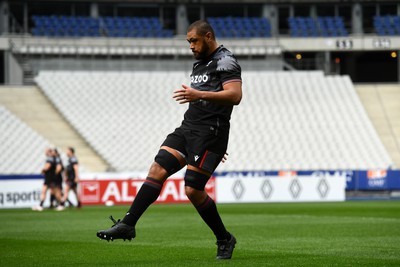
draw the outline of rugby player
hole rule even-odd
[[[216,204],[207,194],[204,189],[207,182],[218,165],[224,158],[228,142],[231,114],[234,106],[240,103],[242,96],[241,68],[233,54],[223,46],[217,44],[213,28],[206,21],[200,20],[191,24],[187,31],[187,39],[190,48],[196,60],[193,66],[190,86],[184,85],[173,93],[173,98],[180,104],[189,104],[182,123],[173,133],[169,134],[161,146],[149,171],[148,176],[139,191],[132,205],[124,218],[117,221],[110,217],[115,222],[111,228],[97,232],[99,238],[109,240],[119,239],[130,240],[136,236],[135,225],[146,209],[158,198],[164,182],[171,175],[187,165],[187,169],[184,178],[186,195],[197,210],[200,216],[213,232],[217,240],[217,259],[230,259],[236,244],[236,238],[227,231],[217,210]]]
[[[56,199],[57,199],[61,200],[58,204],[57,210],[59,211],[64,209],[63,204],[62,206],[62,189],[63,175],[64,167],[62,161],[61,156],[56,148],[53,149],[56,168],[54,187],[52,190],[52,194],[51,195]],[[52,201],[51,198],[50,201]]]
[[[74,193],[76,197],[77,201],[77,207],[81,209],[81,206],[80,195],[78,191],[79,175],[79,165],[78,160],[75,155],[75,149],[71,147],[67,148],[66,153],[68,157],[68,164],[65,171],[66,183],[63,202],[62,203],[63,206],[66,201],[70,202],[68,200],[69,191],[72,190]]]
[[[45,179],[43,184],[40,198],[40,202],[39,206],[32,207],[32,210],[41,211],[43,211],[43,205],[46,198],[46,195],[49,188],[55,195],[57,201],[61,202],[61,195],[56,193],[57,192],[53,190],[56,186],[56,173],[60,172],[61,170],[61,166],[57,165],[56,162],[55,153],[53,149],[49,148],[45,149],[46,160],[45,164],[42,170],[42,174],[43,174]]]

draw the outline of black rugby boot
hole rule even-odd
[[[133,226],[128,225],[122,222],[120,219],[117,222],[111,215],[110,218],[114,223],[114,225],[110,228],[106,230],[101,230],[97,232],[97,236],[102,239],[104,239],[108,241],[112,241],[116,239],[122,239],[125,241],[126,239],[130,241],[136,236],[135,229],[135,227]]]
[[[232,254],[235,247],[236,241],[235,237],[231,234],[229,232],[230,236],[230,239],[222,240],[217,240],[217,254],[216,259],[230,259],[232,258]]]

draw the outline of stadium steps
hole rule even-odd
[[[378,134],[383,143],[390,155],[396,167],[400,167],[400,85],[386,84],[371,84],[367,85],[363,84],[364,85],[356,85],[356,90]]]
[[[15,53],[13,54],[21,67],[23,72],[23,84],[26,85],[35,85],[34,78],[34,71],[30,61],[27,55]]]
[[[99,172],[108,170],[108,165],[81,137],[65,120],[36,86],[25,86],[21,87],[3,86],[0,89],[0,105],[4,106],[28,125],[48,140],[57,147],[63,150],[69,146],[75,147],[79,160],[86,171]]]
[[[17,59],[21,66],[23,71],[23,83],[26,85],[33,85],[35,84],[34,79],[34,75],[32,67],[29,61],[26,56],[22,55],[21,56],[17,56]]]

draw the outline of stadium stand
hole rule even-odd
[[[347,36],[348,33],[345,27],[343,17],[329,17],[319,17],[315,18],[311,17],[289,17],[288,19],[290,30],[291,36],[296,37],[318,37],[341,36]]]
[[[271,37],[271,27],[270,23],[267,18],[247,17],[208,17],[207,19],[213,27],[215,31],[216,36],[222,38],[241,38],[264,37]]]
[[[155,17],[102,17],[96,18],[80,16],[32,16],[32,19],[35,26],[32,30],[32,34],[36,36],[71,37],[97,37],[101,36],[116,37],[153,37],[157,38],[172,37],[173,33],[171,30],[163,29],[159,19]]]
[[[69,146],[73,146],[76,150],[80,162],[81,170],[99,172],[107,170],[108,166],[86,142],[61,115],[54,107],[48,99],[37,86],[0,86],[0,106],[4,107],[23,122],[30,128],[52,144],[57,147],[62,151]],[[19,170],[15,170],[17,174]]]
[[[230,157],[227,164],[221,164],[218,170],[269,170],[386,169],[393,164],[391,159],[371,123],[348,76],[324,76],[322,72],[277,72],[255,71],[243,73],[244,85],[244,98],[242,104],[236,108],[233,114],[231,140],[229,149]],[[173,90],[184,81],[188,81],[188,74],[184,72],[162,72],[158,71],[140,72],[90,72],[42,71],[36,79],[39,86],[65,117],[98,152],[118,171],[141,170],[145,171],[151,163],[155,154],[166,135],[178,126],[186,107],[175,103],[171,98]]]
[[[374,25],[376,33],[383,36],[388,35],[400,35],[400,16],[391,16],[387,15],[389,16],[374,16]]]
[[[35,174],[39,173],[44,163],[44,149],[50,146],[50,143],[43,137],[33,130],[13,114],[4,107],[0,106],[0,155],[0,174],[12,174],[16,173],[21,174]]]
[[[145,171],[150,165],[161,143],[167,134],[172,131],[182,118],[185,107],[178,105],[172,101],[172,91],[190,76],[182,72],[177,73],[159,72],[40,72],[36,80],[38,84],[48,97],[71,124],[104,159],[116,170],[120,171],[129,170],[136,170]]]

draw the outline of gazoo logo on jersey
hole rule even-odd
[[[191,83],[195,84],[199,83],[206,82],[209,80],[209,76],[205,74],[201,75],[192,75],[191,78]]]

